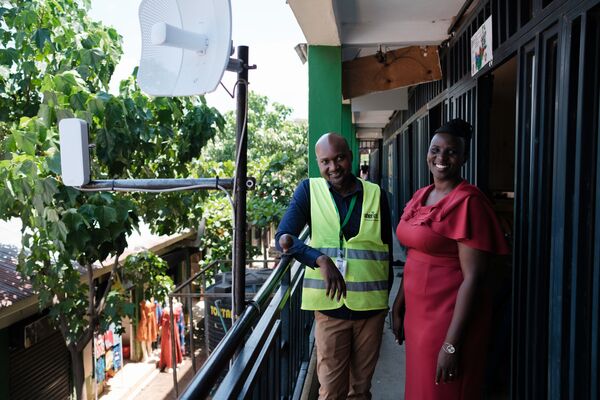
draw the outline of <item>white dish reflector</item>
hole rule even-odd
[[[230,0],[143,0],[140,5],[139,16],[142,38],[142,53],[137,78],[140,88],[150,96],[188,96],[209,93],[216,89],[228,64],[231,47],[231,13]]]

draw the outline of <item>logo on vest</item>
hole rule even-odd
[[[370,212],[365,212],[363,216],[366,221],[375,222],[379,221],[379,217],[377,212],[372,211]]]

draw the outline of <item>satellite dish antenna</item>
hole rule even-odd
[[[139,9],[139,17],[142,36],[142,53],[137,78],[140,88],[149,95],[158,96],[188,96],[209,93],[216,89],[228,64],[231,51],[231,11],[230,0],[142,0]]]

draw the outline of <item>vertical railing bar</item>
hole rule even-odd
[[[193,340],[193,336],[194,320],[192,296],[187,296],[187,300],[186,302],[188,310],[189,320],[189,350],[192,363],[192,367],[195,374],[196,371],[196,367],[195,352]],[[188,252],[185,260],[186,266],[186,271],[191,271],[191,265],[190,261],[189,252]],[[192,294],[191,285],[191,281],[187,287],[186,285],[186,291],[188,294]]]
[[[591,345],[590,386],[590,399],[596,399],[599,395],[599,385],[598,381],[600,352],[599,348],[600,332],[600,231],[600,209],[598,206],[598,201],[600,197],[600,191],[596,189],[594,205],[595,203],[594,239],[593,244],[594,252],[592,260],[593,270],[592,280],[593,284],[592,288],[591,309],[592,314],[591,333]],[[599,139],[596,146],[596,188],[600,185],[600,144]],[[597,103],[596,116],[596,132],[600,127],[600,104]],[[597,86],[600,79],[598,71],[595,71],[596,91],[596,99],[600,102]],[[595,38],[596,44],[600,39],[600,29],[596,27]],[[600,22],[597,16],[595,20],[597,26]]]
[[[195,373],[197,369],[195,356],[194,339],[193,335],[194,333],[194,317],[193,308],[192,297],[188,298],[189,321],[189,348],[193,371]]]
[[[281,378],[284,382],[279,381],[282,393],[287,397],[289,390],[289,382],[288,382],[290,367],[290,353],[291,349],[290,342],[290,315],[291,297],[288,297],[288,299],[283,307],[280,314],[281,322],[281,336],[280,334],[281,341],[280,346],[283,353],[280,355],[281,363]],[[284,293],[290,294],[290,290],[291,268],[288,268],[282,278],[280,290]]]
[[[573,267],[571,271],[571,287],[569,333],[569,348],[568,355],[569,371],[567,391],[569,398],[575,398],[576,394],[576,377],[574,372],[578,370],[577,365],[576,353],[578,347],[577,338],[577,330],[578,298],[579,281],[578,276],[579,270],[573,266],[577,266],[580,258],[580,247],[579,242],[581,229],[573,229],[572,236],[572,247],[571,260],[567,260]],[[585,48],[587,44],[586,36],[588,19],[588,15],[584,13],[581,18],[580,31],[579,52],[579,69],[577,73],[578,77],[577,100],[575,142],[575,160],[581,160],[584,145],[582,142],[585,116],[584,112],[585,92],[585,62]],[[581,203],[581,184],[574,184],[573,211],[573,225],[576,226],[581,212],[578,207]],[[581,182],[581,176],[583,175],[581,162],[576,162],[573,174],[574,182]]]
[[[209,345],[210,337],[209,324],[208,319],[206,316],[206,314],[211,311],[208,308],[208,302],[207,298],[204,294],[206,293],[206,276],[204,273],[202,276],[202,288],[203,296],[202,301],[203,299],[205,313],[204,324],[205,349],[207,353],[208,355],[210,347]]]
[[[170,320],[170,325],[171,347],[171,365],[173,373],[173,380],[176,396],[179,396],[178,386],[177,379],[177,364],[176,360],[175,333],[174,315],[173,300],[173,296],[169,295]],[[176,339],[179,340],[179,338]]]

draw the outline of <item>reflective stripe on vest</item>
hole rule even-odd
[[[359,291],[363,292],[377,290],[387,290],[388,286],[388,282],[386,279],[385,281],[367,282],[347,282],[347,290],[355,291]],[[325,282],[321,279],[315,279],[305,278],[303,283],[303,287],[307,288],[318,289],[325,289]]]
[[[388,304],[388,246],[381,241],[380,200],[380,189],[377,185],[358,179],[363,186],[363,197],[360,228],[356,236],[347,241],[344,238],[344,253],[347,260],[347,270],[346,275],[347,297],[338,302],[325,296],[325,286],[318,268],[306,268],[303,286],[302,308],[306,310],[325,310],[336,309],[345,304],[349,309],[359,311],[386,309]],[[322,178],[310,178],[311,220],[311,246],[334,260],[338,251],[340,222],[326,181]]]
[[[373,260],[388,260],[388,251],[377,251],[369,250],[351,249],[347,249],[347,257],[352,259]],[[337,256],[338,248],[317,248],[317,250],[333,259]]]

